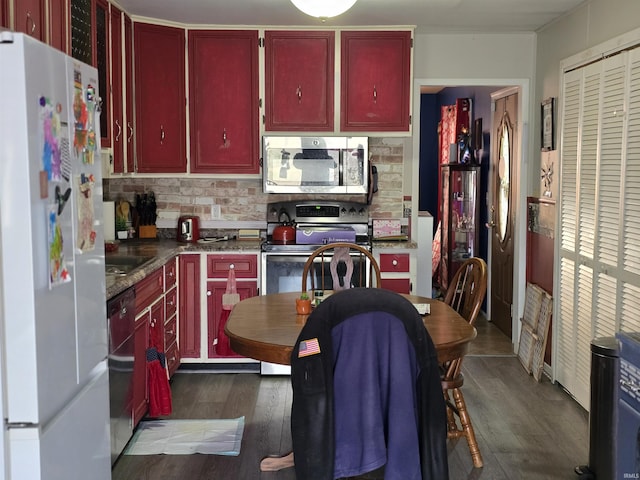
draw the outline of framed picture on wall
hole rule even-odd
[[[554,111],[555,99],[552,97],[545,100],[541,103],[541,151],[551,151],[555,149],[555,132]]]

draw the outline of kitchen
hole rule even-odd
[[[159,227],[173,231],[178,216],[182,214],[197,214],[203,221],[202,229],[217,229],[259,228],[263,224],[270,199],[260,193],[260,179],[251,177],[241,180],[234,178],[194,178],[193,174],[182,177],[167,175],[162,178],[141,175],[108,180],[105,190],[109,192],[108,198],[129,198],[133,201],[133,192],[155,191],[160,211]],[[455,82],[477,82],[477,78],[499,78],[502,85],[508,79],[526,78],[530,85],[539,84],[538,79],[548,76],[551,83],[557,74],[557,63],[547,66],[547,73],[540,65],[553,64],[546,57],[538,61],[538,74],[531,64],[531,52],[537,40],[514,34],[464,34],[420,33],[416,39],[414,78],[443,83],[444,78]],[[378,218],[403,218],[403,204],[408,186],[418,182],[412,152],[418,151],[419,143],[403,137],[375,137],[370,138],[370,148],[380,175],[380,191],[372,206],[373,211],[380,213]],[[627,5],[618,9],[606,6],[599,9],[600,2],[591,2],[596,14],[606,18],[615,17],[612,21],[601,23],[608,26],[595,37],[609,38],[635,27]],[[548,49],[544,54],[558,58],[586,48],[579,31],[598,32],[598,27],[587,28],[588,22],[579,11],[576,17],[584,24],[568,34],[573,42],[566,42],[566,51],[552,53]],[[539,191],[535,166],[539,162],[531,144],[528,156],[534,165],[528,174],[524,171],[521,184],[530,186],[521,195],[534,194]],[[530,87],[528,98],[543,98],[557,93],[556,88],[545,83],[544,92],[536,92]],[[479,60],[478,50],[495,52],[496,61]],[[535,108],[530,107],[524,116],[532,126],[537,115]],[[517,305],[518,310],[523,309],[521,300]],[[588,45],[597,41],[589,38]],[[179,188],[180,196],[174,194]]]

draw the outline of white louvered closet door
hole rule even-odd
[[[558,286],[554,321],[556,332],[555,377],[585,408],[589,409],[591,344],[593,338],[613,335],[620,330],[640,332],[640,52],[625,52],[566,74],[563,81],[561,170],[559,202],[559,268],[556,282]]]

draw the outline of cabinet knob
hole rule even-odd
[[[170,306],[174,306],[174,301],[172,300],[167,300],[167,304]]]
[[[168,276],[171,277],[175,276],[174,275],[174,271],[172,270],[168,272]]]
[[[375,84],[373,87],[373,102],[376,103],[377,103],[377,88]]]
[[[296,94],[298,101],[298,103],[301,103],[302,93],[301,87],[299,84],[296,90]]]
[[[392,264],[393,266],[397,266],[398,265],[398,261],[399,260],[396,259],[392,260]]]
[[[226,147],[227,141],[227,135],[226,128],[224,128],[223,131],[222,140],[223,138],[223,145],[225,145]]]
[[[173,335],[174,333],[174,331],[172,330],[167,330],[169,331],[164,332],[169,335]]]
[[[160,137],[161,144],[162,144],[165,138],[165,133],[163,125],[161,125],[160,128],[161,132]]]
[[[211,296],[212,294],[212,293],[209,289],[207,292],[207,296]]]
[[[129,133],[127,138],[127,142],[130,143],[133,135],[133,129],[130,122],[127,122],[127,126]]]

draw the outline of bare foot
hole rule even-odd
[[[294,461],[293,452],[281,457],[267,457],[262,460],[260,464],[260,471],[278,471],[285,468],[289,468],[294,466]]]

